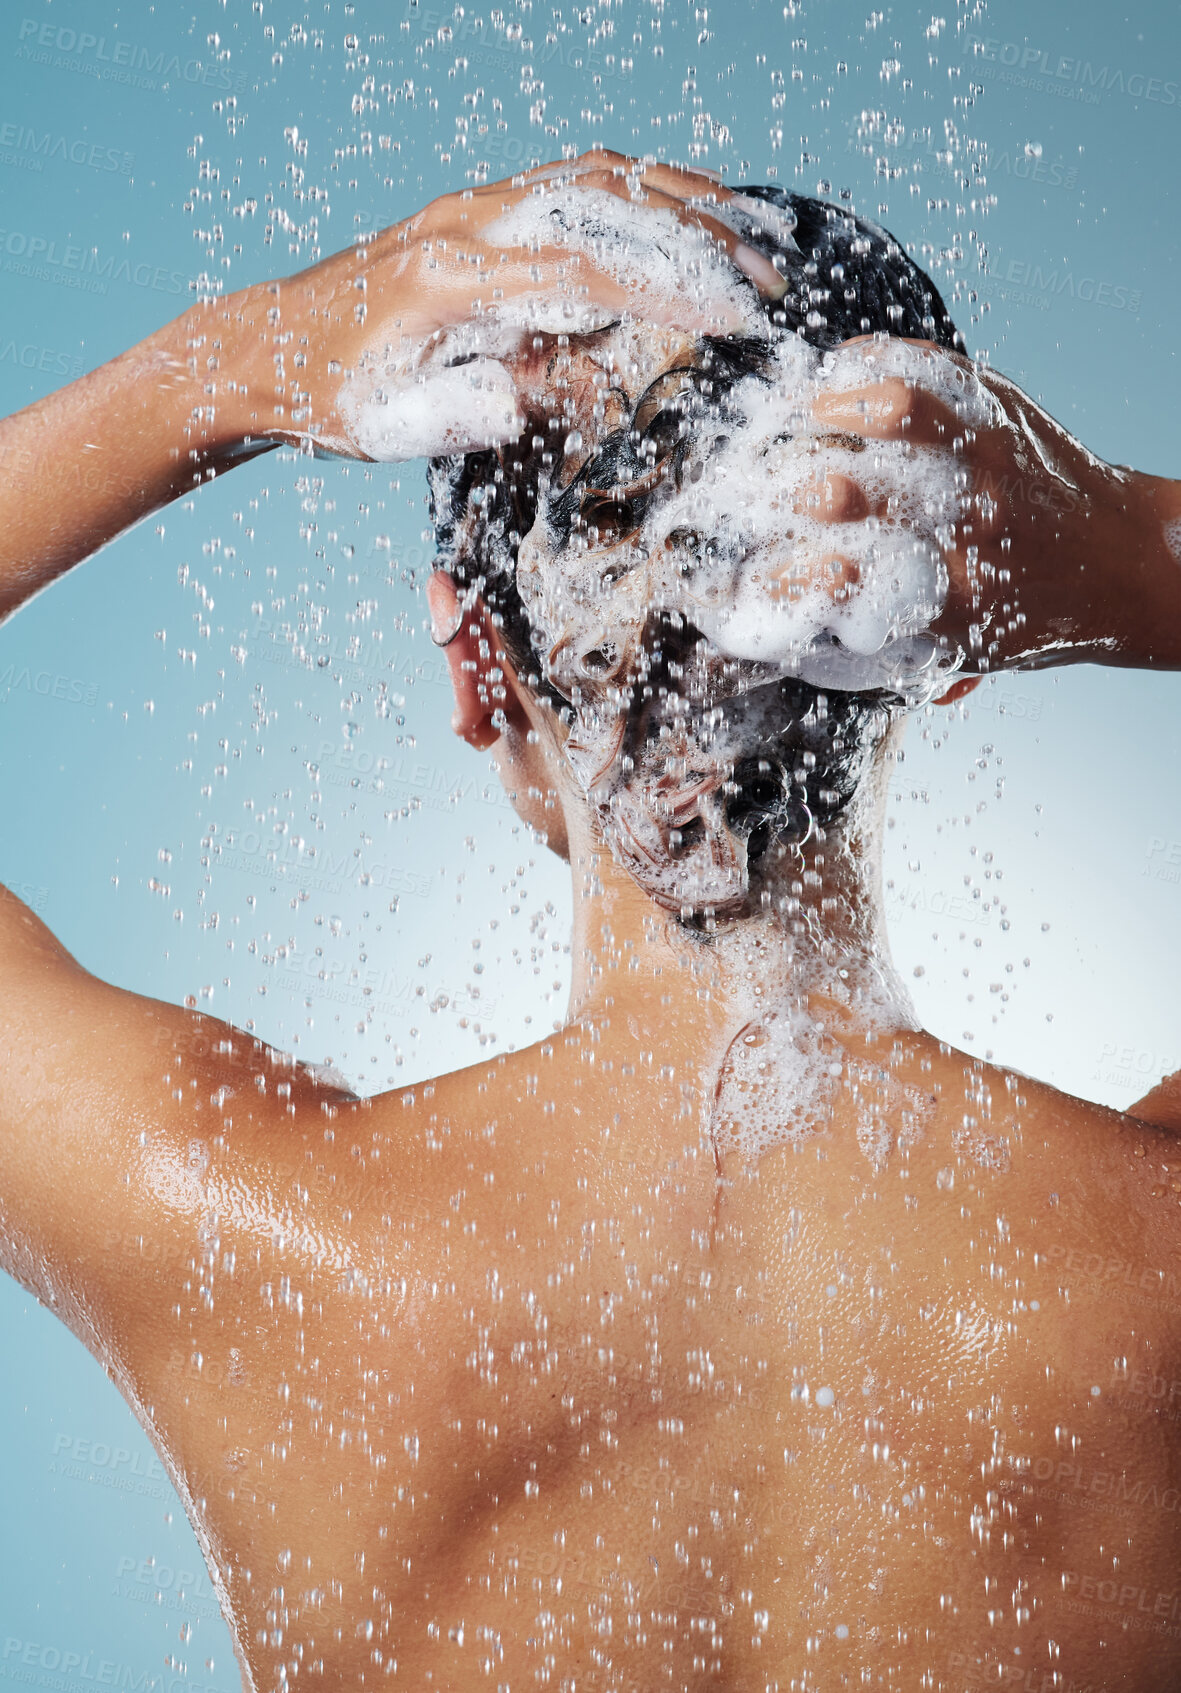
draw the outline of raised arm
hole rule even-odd
[[[918,457],[927,449],[951,450],[957,464],[962,498],[959,516],[939,536],[948,576],[945,604],[933,630],[963,656],[965,673],[1087,662],[1120,667],[1181,668],[1181,482],[1106,463],[1091,452],[1011,380],[926,342],[849,343],[832,356],[813,411],[819,428],[860,438],[868,452],[865,509],[889,525],[891,476],[907,477],[907,459],[872,454],[874,443],[907,443]],[[840,518],[840,502],[829,499],[821,514]]]
[[[534,352],[534,335],[617,315],[631,300],[628,278],[575,244],[554,249],[530,238],[530,218],[518,215],[545,174],[440,201],[356,251],[349,250],[287,281],[262,285],[193,309],[101,369],[0,424],[0,615],[5,615],[135,521],[251,452],[282,441],[353,457],[404,458],[486,444],[520,427],[508,370],[516,354]],[[226,1024],[113,988],[88,972],[17,897],[0,887],[0,1254],[0,1261],[91,1340],[117,1312],[152,1345],[152,1312],[172,1308],[159,1292],[160,1265],[190,1282],[205,1200],[206,1158],[240,1194],[272,1187],[266,1172],[287,1156],[289,1180],[303,1179],[297,1128],[323,1144],[322,1110],[348,1105],[339,1090]],[[758,296],[731,256],[770,290],[778,277],[708,215],[711,180],[659,166],[639,181],[626,161],[602,155],[574,167],[579,185],[661,220],[662,240],[685,240],[688,260],[706,265],[717,287],[702,303],[684,292],[645,308],[689,329],[728,327]]]
[[[200,305],[72,385],[0,422],[0,618],[134,522],[250,455],[284,441],[345,457],[403,459],[493,444],[519,430],[515,391],[501,358],[521,352],[535,328],[551,333],[608,320],[634,301],[636,287],[620,266],[593,256],[586,241],[547,247],[531,234],[528,201],[570,179],[592,194],[607,195],[679,232],[688,266],[709,271],[715,287],[696,301],[685,288],[640,301],[638,308],[688,329],[733,328],[741,321],[743,290],[778,287],[774,269],[710,215],[709,204],[726,193],[706,176],[666,166],[641,167],[603,152],[562,167],[442,198],[400,224],[289,279],[267,283]]]
[[[184,493],[232,461],[244,433],[224,405],[215,419],[203,416],[203,389],[188,342],[198,336],[202,310],[197,308],[69,386],[0,421],[0,617],[6,617],[25,600],[143,516]]]

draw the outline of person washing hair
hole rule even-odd
[[[11,892],[0,896],[7,1059],[0,1074],[0,1254],[5,1268],[60,1315],[111,1372],[168,1465],[211,1565],[247,1686],[498,1688],[1174,1687],[1177,1677],[1178,1450],[1136,1382],[1175,1378],[1180,1335],[1168,1304],[1148,1299],[1120,1322],[1089,1262],[1120,1260],[1149,1288],[1181,1247],[1171,1188],[1181,1090],[1167,1081],[1123,1115],[959,1053],[920,1030],[890,962],[877,886],[885,776],[910,708],[963,694],[986,671],[1080,661],[1173,668],[1181,661],[1181,485],[1101,463],[1009,381],[970,362],[935,288],[884,230],[819,202],[600,153],[449,198],[302,274],[201,305],[99,370],[0,424],[0,607],[7,614],[142,516],[279,441],[373,461],[428,456],[440,554],[428,604],[453,682],[455,732],[493,755],[516,810],[570,865],[574,891],[572,1003],[562,1032],[524,1051],[364,1101],[218,1020],[114,988],[92,976]]]

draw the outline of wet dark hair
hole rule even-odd
[[[964,352],[964,344],[934,283],[884,227],[828,203],[774,187],[756,186],[735,190],[749,199],[763,201],[794,220],[795,253],[776,245],[770,233],[751,233],[747,242],[769,257],[790,285],[784,300],[766,306],[768,318],[798,332],[808,344],[825,351],[859,335],[881,332],[894,336],[929,340],[949,350]]]
[[[764,225],[751,206],[745,211],[742,239],[768,257],[789,285],[783,299],[763,302],[768,336],[702,337],[699,358],[714,400],[743,377],[766,369],[775,340],[791,332],[821,352],[868,333],[928,340],[954,352],[965,346],[934,283],[884,227],[840,207],[773,186],[752,186],[735,191],[770,208]],[[499,626],[506,651],[524,682],[562,711],[569,710],[536,658],[530,625],[516,585],[517,548],[536,520],[541,488],[562,464],[565,420],[551,417],[534,419],[518,442],[502,448],[429,461],[429,489],[441,565],[458,585],[475,587]],[[885,723],[897,697],[884,693],[846,693],[795,681],[779,684],[784,714],[783,734],[735,770],[727,809],[730,822],[755,845],[772,835],[801,839],[813,823],[832,822],[848,804],[864,765],[864,744]],[[565,488],[549,487],[547,514],[555,546],[564,545],[598,491],[640,481],[645,465],[635,427],[605,437]],[[683,456],[691,445],[682,438],[668,449]]]

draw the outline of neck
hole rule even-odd
[[[787,856],[759,886],[757,911],[704,932],[689,927],[655,904],[615,861],[606,845],[594,838],[584,811],[569,833],[575,897],[571,1019],[629,1031],[651,1050],[667,1049],[670,1040],[712,1075],[735,1037],[747,1026],[775,1022],[786,1028],[818,998],[840,1002],[845,1014],[864,1026],[911,1024],[907,997],[890,961],[879,900],[879,842],[884,784],[868,782],[839,827]]]

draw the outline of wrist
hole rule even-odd
[[[160,332],[162,350],[178,373],[183,364],[185,375],[177,384],[178,408],[186,408],[186,431],[191,449],[210,463],[231,462],[264,438],[273,416],[272,373],[264,289],[252,286],[217,299],[196,304]]]

